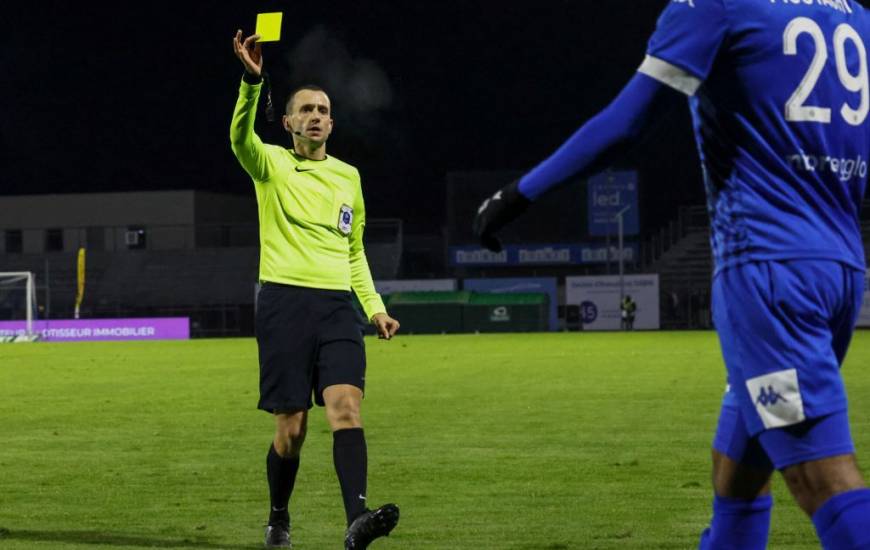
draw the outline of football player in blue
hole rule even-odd
[[[857,466],[847,415],[847,398],[840,370],[862,301],[865,261],[859,221],[870,155],[870,86],[867,45],[870,40],[870,13],[855,0],[672,0],[664,10],[638,72],[608,108],[584,124],[559,150],[519,180],[503,188],[481,205],[473,226],[484,247],[501,249],[495,232],[524,211],[530,203],[571,176],[586,177],[610,165],[674,105],[689,103],[707,191],[715,269],[713,280],[714,318],[729,379],[713,447],[714,518],[701,536],[700,549],[764,549],[767,544],[771,508],[770,481],[773,470],[779,470],[800,507],[811,517],[823,547],[829,550],[870,549],[870,494]]]

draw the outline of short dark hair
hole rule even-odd
[[[330,95],[321,87],[317,85],[311,84],[306,84],[293,89],[287,97],[285,104],[285,114],[290,114],[292,111],[293,101],[297,93],[301,91],[306,90],[318,92],[322,92],[328,96]]]

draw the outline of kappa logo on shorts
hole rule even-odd
[[[749,379],[746,382],[746,387],[758,413],[766,429],[782,427],[797,424],[806,419],[796,369],[788,369]]]
[[[756,405],[760,404],[765,407],[775,405],[780,401],[789,402],[782,395],[776,391],[772,385],[766,387],[768,388],[762,387],[759,394],[755,400]]]
[[[338,228],[343,235],[348,235],[351,233],[353,220],[353,208],[343,204],[340,208],[338,222]]]

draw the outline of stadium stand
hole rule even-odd
[[[662,252],[642,269],[646,271],[659,273],[661,297],[661,329],[711,328],[710,291],[713,265],[709,239],[709,218],[704,206],[682,207],[677,222],[672,226],[677,228],[678,237],[667,248],[660,243],[669,239],[660,239],[656,242]],[[863,203],[861,215],[865,253],[870,259],[870,199]]]
[[[709,295],[713,265],[709,239],[709,218],[704,206],[694,206],[681,209],[678,225],[682,236],[644,270],[659,273],[660,290],[661,324],[663,329],[710,328]]]

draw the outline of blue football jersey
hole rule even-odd
[[[867,45],[870,41],[870,14],[855,0],[673,0],[665,9],[650,41],[646,58],[639,71],[687,94],[702,163],[712,226],[711,241],[717,270],[746,261],[809,258],[836,260],[859,269],[866,268],[858,215],[866,186],[870,146],[870,80],[868,76]]]

